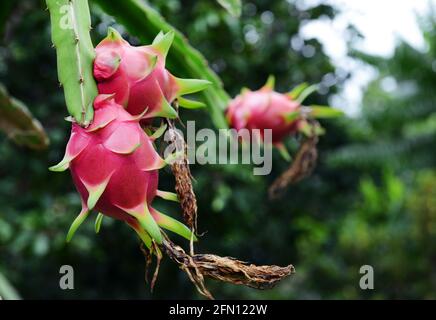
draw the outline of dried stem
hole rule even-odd
[[[157,279],[159,273],[160,267],[160,266],[162,259],[162,254],[154,241],[153,243],[153,252],[151,252],[151,254],[154,252],[157,258],[155,272],[154,272],[150,287],[151,291],[152,293]]]
[[[195,194],[193,190],[192,179],[193,179],[190,170],[187,155],[187,145],[181,135],[177,133],[174,124],[171,120],[168,120],[168,124],[170,132],[171,142],[177,146],[177,150],[183,150],[182,156],[170,165],[175,178],[175,190],[178,196],[183,214],[183,218],[188,226],[195,231],[197,230],[197,202]]]
[[[310,175],[315,167],[318,156],[317,150],[316,145],[317,147],[318,138],[315,134],[302,142],[295,158],[290,167],[275,180],[269,189],[269,195],[270,199],[275,199],[279,198],[290,184],[293,184],[298,182]]]
[[[141,241],[140,248],[140,249],[144,256],[145,260],[145,281],[148,285],[149,271],[150,267],[152,263],[153,253],[157,258],[156,262],[156,266],[152,279],[150,286],[150,289],[152,293],[159,273],[160,267],[161,262],[163,257],[161,252],[158,246],[153,242],[151,250],[148,249],[144,247],[144,243],[142,242]]]
[[[280,281],[296,271],[292,265],[281,267],[273,265],[258,266],[241,261],[231,257],[222,257],[211,254],[196,254],[192,256],[188,254],[179,246],[171,242],[165,235],[162,248],[172,260],[178,264],[183,271],[185,271],[200,293],[210,299],[214,299],[205,286],[204,277],[208,277],[217,280],[250,287],[258,289],[268,289],[273,287]]]

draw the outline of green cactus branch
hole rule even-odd
[[[65,98],[68,110],[71,116],[81,125],[86,126],[93,120],[93,103],[94,99],[97,95],[97,87],[93,75],[92,66],[95,54],[90,35],[91,23],[89,8],[87,0],[45,0],[50,12],[52,36],[52,40],[57,52],[57,59],[58,77],[60,82],[64,89]]]
[[[223,114],[229,100],[229,97],[223,88],[222,82],[212,69],[211,70],[202,54],[190,45],[182,33],[176,30],[156,11],[143,1],[135,0],[94,0],[106,13],[114,17],[129,30],[130,33],[138,37],[145,42],[150,42],[160,31],[167,32],[171,30],[175,31],[174,43],[169,52],[169,60],[181,70],[183,70],[188,77],[207,79],[213,84],[201,93],[206,102],[213,121],[217,128],[226,128],[227,124]]]
[[[15,142],[20,145],[24,145],[30,148],[38,150],[48,148],[49,140],[44,130],[39,121],[34,118],[24,104],[18,100],[10,96],[4,86],[0,84],[0,130],[4,132]]]

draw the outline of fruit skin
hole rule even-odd
[[[171,103],[178,97],[184,94],[197,92],[206,88],[209,82],[204,80],[188,79],[181,79],[174,76],[165,68],[165,59],[174,37],[174,32],[158,35],[151,45],[136,47],[132,46],[115,30],[110,28],[107,37],[96,46],[96,58],[94,62],[94,76],[97,81],[99,92],[103,94],[114,94],[115,101],[125,107],[127,111],[133,115],[140,115],[144,119],[149,119],[155,117],[177,118],[177,112],[171,107]]]
[[[263,140],[263,129],[272,129],[272,144],[279,145],[285,137],[297,133],[300,120],[299,116],[301,104],[290,97],[289,94],[282,94],[274,91],[271,85],[268,84],[256,91],[245,90],[231,101],[226,111],[226,116],[229,126],[237,130],[246,128],[250,130],[255,129],[260,129],[260,139]]]
[[[70,139],[67,146],[64,158],[58,165],[49,168],[53,171],[62,171],[69,168],[76,188],[82,199],[82,210],[71,227],[67,239],[68,241],[92,209],[96,209],[104,215],[124,221],[135,229],[148,246],[153,238],[159,244],[162,240],[159,224],[186,237],[187,228],[171,218],[164,215],[152,208],[151,204],[158,192],[158,170],[164,166],[165,162],[158,154],[154,148],[152,139],[146,135],[139,124],[140,118],[132,116],[120,105],[116,103],[112,95],[98,95],[94,103],[95,114],[93,123],[89,127],[84,128],[73,122]]]

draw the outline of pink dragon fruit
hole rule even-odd
[[[164,166],[165,162],[156,152],[153,145],[153,137],[146,136],[139,123],[141,117],[135,117],[126,112],[123,107],[114,101],[113,95],[99,95],[94,102],[95,115],[92,123],[88,128],[83,128],[74,122],[64,158],[58,165],[49,168],[53,171],[62,171],[69,168],[75,185],[82,198],[82,211],[73,223],[67,237],[68,242],[78,227],[94,208],[102,214],[124,221],[136,231],[148,247],[150,247],[152,239],[158,243],[162,241],[160,227],[168,229],[190,239],[191,234],[188,228],[176,220],[157,211],[151,205],[156,195],[172,201],[178,198],[173,193],[158,191],[158,170]]]
[[[245,128],[250,130],[255,129],[260,129],[260,139],[263,139],[263,129],[272,129],[272,144],[279,146],[284,138],[297,132],[300,120],[299,113],[300,115],[301,103],[295,100],[288,94],[282,94],[274,91],[273,86],[274,80],[270,77],[266,85],[256,91],[252,91],[245,89],[234,99],[230,103],[226,112],[226,117],[228,122],[231,127],[237,130]]]
[[[144,120],[156,117],[177,118],[177,112],[170,105],[177,97],[182,107],[200,107],[201,103],[180,98],[182,95],[196,92],[205,89],[209,81],[193,79],[183,79],[173,76],[165,67],[165,60],[175,34],[171,31],[165,34],[161,33],[156,37],[151,45],[135,47],[126,42],[115,29],[109,28],[108,35],[96,48],[96,58],[94,62],[94,76],[97,80],[99,93],[104,94],[115,94],[115,101],[124,106],[131,115],[140,115]]]

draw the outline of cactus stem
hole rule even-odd
[[[81,111],[82,117],[81,121],[85,119],[86,113],[85,107],[86,105],[84,91],[83,83],[83,79],[81,67],[81,57],[79,45],[78,32],[78,28],[76,18],[75,20],[74,7],[72,2],[71,0],[69,1],[70,7],[71,19],[74,30],[75,37],[76,39],[76,46],[75,44],[76,53],[78,64],[78,71],[81,76],[80,80],[79,81],[80,84],[81,102],[82,109]]]
[[[92,76],[92,64],[95,54],[91,39],[88,30],[91,24],[89,9],[88,0],[46,0],[47,6],[50,12],[52,28],[52,42],[56,44],[58,71],[58,78],[63,84],[67,108],[71,116],[74,117],[77,123],[85,127],[92,121],[93,113],[92,102],[98,93],[96,84]],[[64,23],[68,23],[66,28]]]

